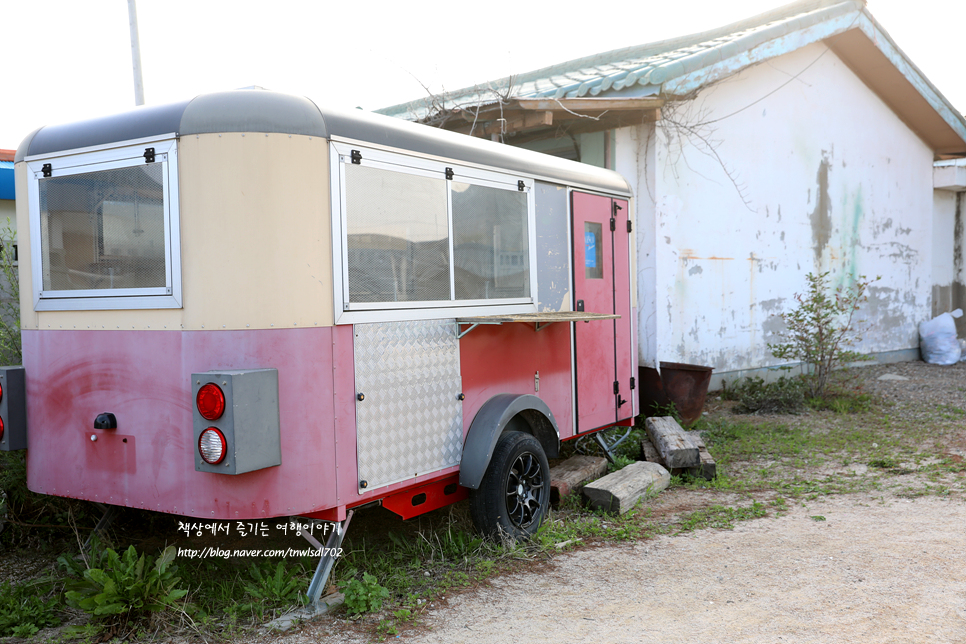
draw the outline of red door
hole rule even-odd
[[[577,432],[583,432],[615,424],[632,416],[631,391],[633,380],[633,359],[629,255],[628,201],[575,192],[572,196],[574,255],[574,309],[589,312],[620,315],[618,320],[599,320],[575,323],[576,380],[577,400]]]

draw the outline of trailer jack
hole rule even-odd
[[[346,531],[353,515],[353,511],[349,510],[344,522],[337,524],[336,529],[329,536],[324,547],[314,536],[303,530],[302,535],[311,545],[322,553],[318,566],[310,583],[307,594],[309,607],[314,610],[318,610],[321,597],[337,558]]]

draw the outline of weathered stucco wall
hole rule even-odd
[[[861,276],[883,276],[872,288],[862,316],[870,325],[859,348],[873,353],[914,349],[918,346],[917,323],[931,314],[933,234],[932,151],[824,45],[817,44],[761,64],[701,92],[694,101],[666,110],[651,136],[646,127],[617,133],[616,169],[636,181],[639,253],[640,365],[653,366],[658,360],[712,365],[718,374],[778,365],[765,346],[783,326],[778,314],[795,306],[794,293],[804,290],[806,273],[830,271],[832,285],[848,285]]]
[[[935,316],[954,309],[966,307],[966,271],[963,260],[964,214],[963,210],[966,205],[966,193],[958,189],[936,189],[933,198],[932,295],[931,315]],[[962,337],[966,336],[966,318],[958,318],[956,322],[958,335]]]

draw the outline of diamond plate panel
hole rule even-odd
[[[356,391],[364,395],[364,400],[356,402],[357,444],[359,479],[367,482],[366,491],[459,464],[462,450],[462,402],[457,399],[462,389],[459,359],[459,348],[454,319],[442,320],[360,324],[354,326],[354,355]]]

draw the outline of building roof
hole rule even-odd
[[[800,0],[772,11],[703,33],[601,53],[471,87],[381,109],[379,113],[479,135],[491,134],[497,121],[501,132],[532,132],[571,121],[582,126],[577,115],[611,115],[597,124],[600,130],[641,121],[641,112],[653,119],[660,118],[656,110],[665,102],[686,100],[698,90],[753,65],[822,41],[940,156],[966,156],[966,121],[902,52],[868,10],[863,0]]]

